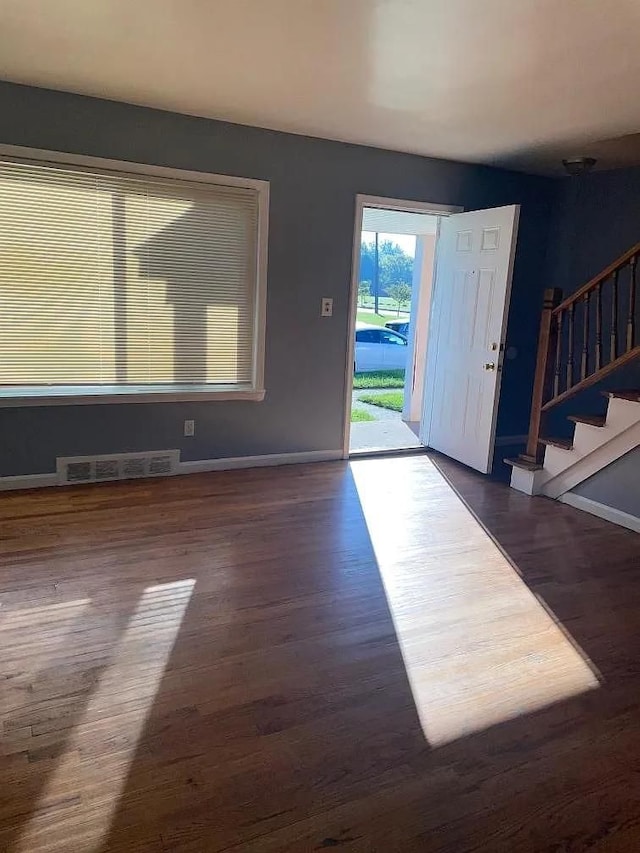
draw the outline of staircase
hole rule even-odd
[[[544,449],[540,462],[531,463],[524,456],[506,461],[513,466],[511,481],[511,486],[528,494],[543,494],[549,497],[558,498],[618,458],[640,445],[640,391],[623,391],[602,392],[608,399],[607,411],[604,416],[572,415],[567,417],[575,425],[572,439],[541,438],[541,443]]]
[[[570,414],[567,419],[574,424],[572,438],[554,438],[543,435],[549,414],[554,408],[574,398],[579,412],[581,392],[606,379],[620,369],[640,358],[640,344],[637,337],[636,273],[640,251],[640,242],[564,301],[560,290],[546,290],[541,320],[529,431],[526,452],[505,462],[512,466],[511,486],[521,491],[557,498],[630,450],[640,445],[640,390],[612,390],[603,392],[608,401],[606,412],[598,414]]]

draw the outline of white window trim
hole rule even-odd
[[[0,408],[11,407],[121,403],[242,400],[261,401],[265,398],[264,378],[269,197],[269,181],[100,158],[96,157],[0,144],[0,157],[22,163],[34,163],[56,165],[70,165],[82,168],[113,171],[120,175],[137,177],[141,175],[198,184],[208,183],[256,190],[258,199],[258,227],[256,261],[256,290],[253,376],[251,386],[195,385],[166,384],[149,386],[138,385],[122,386],[93,385],[89,386],[68,386],[0,388]]]

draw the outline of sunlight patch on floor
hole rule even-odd
[[[415,459],[364,460],[350,464],[388,600],[417,709],[427,741],[434,747],[599,687],[600,681],[594,667],[551,614],[528,588],[517,571],[472,514],[426,455],[417,466]]]
[[[50,656],[53,648],[63,647],[69,635],[91,603],[89,598],[72,600],[54,602],[32,607],[23,607],[0,603],[0,642],[5,666],[11,666],[11,662],[17,658],[21,661],[21,668],[25,670],[12,679],[11,685],[14,689],[19,686],[22,692],[30,687],[30,672],[40,670],[43,664]],[[0,703],[0,711],[6,714],[11,708],[12,698],[3,693]],[[19,698],[19,703],[24,702],[24,691]],[[30,665],[26,672],[25,662],[28,659]],[[37,625],[38,631],[33,630]]]
[[[51,840],[51,850],[72,850],[76,853],[96,853],[103,848],[148,716],[151,710],[195,584],[194,578],[147,587],[115,648],[111,662],[104,671],[86,706],[85,712],[66,743],[55,769],[43,789],[33,816],[27,824],[15,849],[16,853],[26,853]],[[68,803],[71,793],[80,790],[80,802],[75,806],[83,817],[76,816],[71,824],[63,820],[60,829],[67,832],[72,824],[74,835],[56,846],[58,840],[51,837],[51,814],[46,805]],[[45,807],[41,817],[37,811]]]
[[[34,623],[39,622],[42,618],[46,618],[47,623],[59,623],[77,615],[78,611],[83,609],[92,601],[88,598],[76,599],[77,600],[55,602],[44,605],[33,607],[11,609],[0,603],[0,627],[6,628],[32,627]]]

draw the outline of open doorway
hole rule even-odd
[[[507,324],[519,218],[518,204],[465,212],[433,205],[357,196],[349,336],[347,352],[345,393],[344,456],[429,446],[485,474],[491,471],[493,463]],[[376,372],[370,362],[363,371],[357,350],[358,344],[368,344],[367,335],[358,337],[358,307],[363,223],[366,208],[375,209],[366,222],[368,227],[385,234],[394,234],[390,218],[397,212],[422,216],[427,221],[438,219],[433,252],[414,253],[408,335],[394,346],[406,349],[402,387],[402,409],[399,427],[418,432],[417,443],[404,432],[401,441],[359,441],[358,422],[352,424],[354,385],[359,374]],[[399,234],[421,236],[417,226],[411,227],[412,216],[397,226]],[[382,315],[383,335],[402,332],[388,328]],[[422,237],[434,229],[422,227]],[[378,298],[378,313],[383,309]]]
[[[420,435],[431,298],[436,246],[440,217],[455,212],[454,208],[363,197],[359,197],[354,240],[354,270],[351,327],[353,357],[351,365],[352,385],[347,402],[348,418],[345,431],[345,451],[352,455],[417,449],[422,446]]]

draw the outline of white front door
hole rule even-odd
[[[451,215],[441,220],[436,259],[436,266],[430,325],[421,437],[422,443],[486,474],[492,466],[502,363],[502,353],[509,303],[519,212],[519,205]]]

